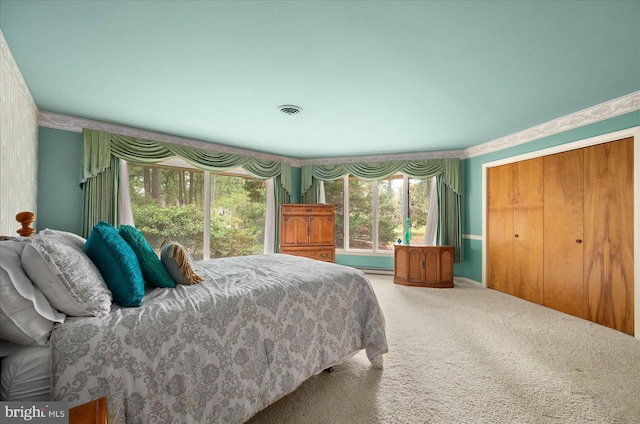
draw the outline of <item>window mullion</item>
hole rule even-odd
[[[403,229],[402,234],[404,235],[407,229],[406,226],[406,220],[409,215],[409,209],[410,211],[409,204],[410,200],[409,191],[409,177],[405,174],[403,177],[403,223],[402,221]]]
[[[372,231],[372,250],[374,253],[378,251],[378,190],[378,182],[376,181],[372,186],[372,226],[373,224]]]
[[[344,210],[343,217],[344,239],[343,243],[345,250],[349,250],[349,197],[349,177],[347,174],[343,179],[343,212]]]
[[[204,205],[203,242],[203,259],[206,260],[210,259],[210,213],[211,207],[210,203],[211,199],[210,184],[210,171],[204,171]]]

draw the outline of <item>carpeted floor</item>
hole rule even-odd
[[[469,283],[457,282],[455,289],[430,289],[400,286],[392,283],[392,277],[371,275],[371,280],[385,315],[390,352],[385,357],[385,370],[372,369],[362,352],[336,368],[333,373],[322,373],[309,379],[294,392],[254,416],[248,423],[286,424],[398,423],[640,423],[640,341],[622,333],[510,296]]]

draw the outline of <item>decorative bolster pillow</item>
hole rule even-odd
[[[204,280],[201,276],[197,275],[193,270],[193,262],[190,254],[183,246],[178,243],[166,240],[162,242],[161,251],[161,260],[164,265],[176,284],[190,285],[198,283]]]

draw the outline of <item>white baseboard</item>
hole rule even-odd
[[[454,277],[454,282],[457,281],[474,284],[479,286],[484,287],[483,284],[474,280],[469,279],[465,277]]]

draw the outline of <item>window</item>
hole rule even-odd
[[[408,194],[409,214],[411,225],[411,243],[419,245],[424,244],[425,232],[429,210],[429,202],[432,179],[426,179],[422,180],[409,178],[408,181]]]
[[[264,248],[264,237],[266,202],[265,182],[254,179],[241,172],[215,174],[191,168],[181,161],[172,160],[169,165],[155,165],[149,166],[129,165],[129,182],[133,216],[135,225],[143,234],[151,246],[158,252],[164,239],[175,240],[187,248],[195,260],[262,253]]]
[[[405,220],[409,215],[411,224],[411,244],[423,244],[424,240],[432,179],[420,180],[397,174],[386,179],[373,182],[368,182],[349,176],[339,180],[324,183],[325,197],[327,203],[336,204],[336,248],[351,251],[367,251],[377,253],[393,253],[393,245],[401,238],[404,243]]]

